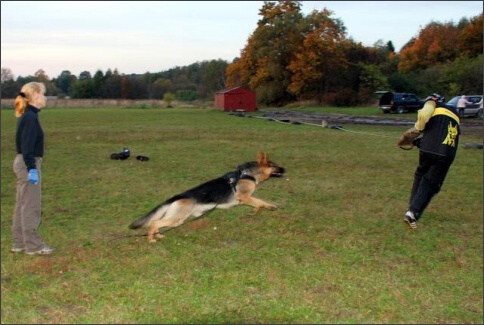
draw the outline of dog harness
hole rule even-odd
[[[241,170],[237,170],[226,174],[225,178],[226,178],[229,184],[235,192],[236,190],[236,186],[239,180],[242,179],[249,179],[255,182],[257,182],[255,178],[251,175],[247,174],[245,171]]]

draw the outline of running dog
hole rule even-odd
[[[211,180],[168,199],[154,208],[144,216],[131,223],[129,229],[136,229],[148,227],[148,242],[151,243],[157,242],[155,238],[161,239],[165,236],[159,233],[159,229],[166,227],[173,228],[181,225],[188,219],[192,219],[200,217],[210,210],[217,208],[223,209],[227,209],[240,204],[245,204],[254,207],[253,214],[258,213],[261,208],[276,209],[277,206],[252,196],[258,184],[272,177],[282,177],[286,169],[269,160],[264,152],[259,152],[257,156],[257,161],[251,161],[240,165],[233,171],[229,172],[222,176]]]

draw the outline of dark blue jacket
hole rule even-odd
[[[44,151],[44,134],[39,121],[38,114],[41,110],[33,106],[28,105],[23,115],[18,120],[16,134],[16,149],[17,153],[21,153],[28,170],[36,168],[35,157],[43,157]]]

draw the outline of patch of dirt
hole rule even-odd
[[[409,128],[414,125],[415,121],[407,118],[391,117],[393,118],[385,117],[348,115],[340,114],[330,114],[303,112],[278,110],[264,112],[264,117],[271,118],[281,121],[295,124],[300,123],[306,123],[318,125],[322,125],[322,123],[327,123],[328,126],[341,126],[347,124],[385,125],[386,126],[408,126]],[[461,120],[461,131],[467,135],[483,139],[484,128],[483,121],[484,120],[476,118],[466,118]]]

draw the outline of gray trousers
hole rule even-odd
[[[42,158],[36,156],[36,167],[38,171],[39,179],[38,184],[33,184],[28,182],[28,172],[22,154],[17,154],[14,160],[13,169],[17,179],[16,196],[16,203],[14,208],[12,228],[13,244],[13,248],[23,248],[28,252],[32,252],[40,250],[45,245],[37,231],[41,222],[41,166]]]

